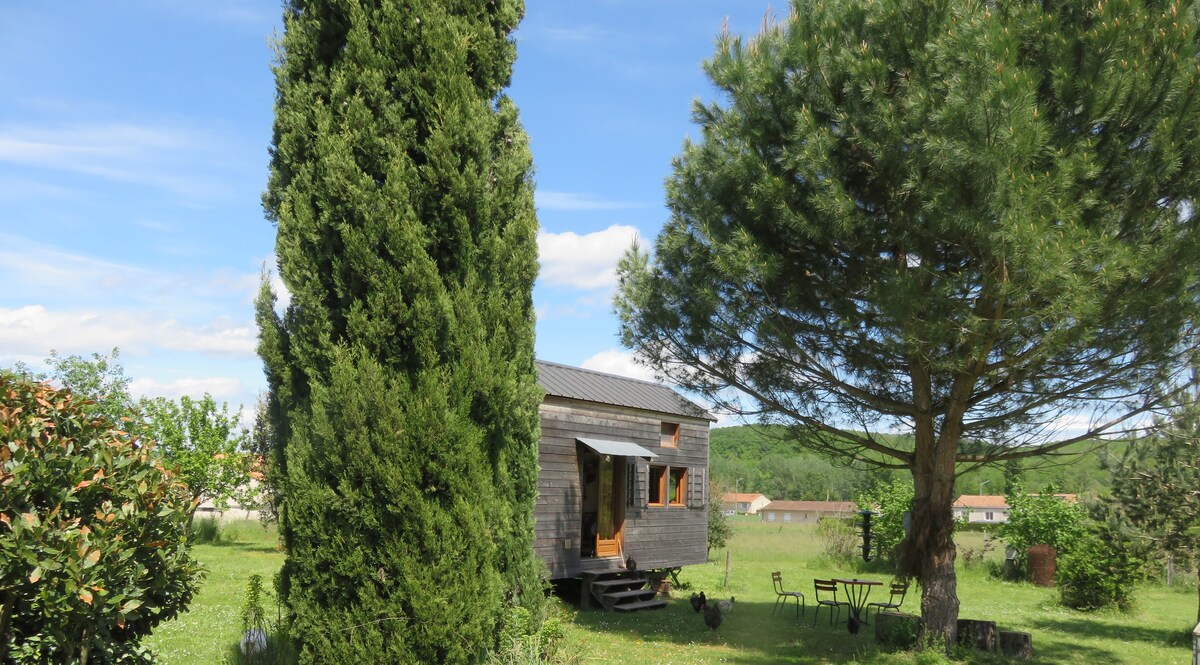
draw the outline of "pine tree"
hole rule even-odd
[[[1192,388],[1173,400],[1169,417],[1162,418],[1154,435],[1133,442],[1126,450],[1125,455],[1112,466],[1112,495],[1106,502],[1113,517],[1136,528],[1153,543],[1158,551],[1166,553],[1182,566],[1192,565],[1200,577],[1200,567],[1197,556],[1200,551],[1200,389]],[[1197,619],[1200,623],[1200,595],[1198,595]]]
[[[532,294],[537,265],[530,153],[513,104],[503,94],[516,53],[512,33],[524,12],[520,1],[292,0],[286,3],[276,72],[277,94],[271,174],[263,205],[277,228],[277,266],[292,299],[281,316],[265,282],[258,304],[260,350],[269,378],[282,534],[287,553],[282,585],[303,662],[469,662],[494,646],[505,604],[536,610],[542,593],[532,547],[538,437]]]
[[[1197,7],[1189,0],[955,2],[939,0],[793,0],[791,15],[749,40],[724,34],[706,70],[722,97],[693,109],[700,137],[685,144],[666,189],[671,215],[650,256],[635,249],[620,265],[622,337],[654,370],[735,412],[759,414],[791,427],[796,439],[831,456],[911,472],[915,493],[912,529],[901,549],[902,572],[920,578],[922,621],[931,640],[953,645],[958,611],[951,509],[956,476],[985,465],[1038,457],[1125,426],[1164,403],[1159,386],[1186,384],[1184,354],[1197,344],[1200,226],[1194,198],[1200,184],[1200,73],[1197,66]],[[1089,422],[1088,432],[1067,434],[1055,425],[1070,420]],[[896,445],[895,430],[912,435],[913,447]]]

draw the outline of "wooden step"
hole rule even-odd
[[[637,589],[615,592],[611,592],[603,594],[603,598],[607,599],[611,599],[618,602],[627,598],[652,597],[658,594],[654,589],[646,588],[641,589]]]
[[[624,604],[616,605],[611,608],[619,611],[628,612],[644,609],[658,609],[666,606],[669,601],[661,600],[647,600]]]
[[[613,579],[598,579],[591,582],[592,589],[605,589],[613,587],[623,586],[627,587],[637,585],[644,586],[647,584],[647,580],[643,578],[617,578]]]

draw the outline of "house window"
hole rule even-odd
[[[679,424],[675,423],[662,422],[660,430],[660,445],[668,447],[678,447]]]
[[[767,521],[775,521],[775,513],[773,512],[767,512]]]
[[[655,466],[651,465],[649,471],[648,505],[655,506],[660,506],[665,505],[665,499],[667,492],[666,480],[667,478],[667,467],[663,466]]]
[[[686,505],[687,472],[687,467],[675,467],[670,469],[668,494],[669,504],[673,506],[682,506]]]
[[[792,517],[792,513],[784,513],[783,518],[785,522],[790,522]]]
[[[990,521],[994,521],[994,513],[992,512],[986,512],[985,515],[985,520]]]

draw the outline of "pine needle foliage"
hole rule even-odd
[[[276,68],[277,93],[271,174],[263,205],[277,229],[278,268],[291,300],[282,314],[265,279],[258,305],[260,348],[269,380],[280,530],[287,553],[281,584],[302,662],[473,662],[495,647],[506,605],[537,611],[542,591],[532,548],[540,393],[534,380],[532,286],[538,268],[530,152],[515,106],[503,95],[515,56],[514,31],[524,6],[511,0],[440,2],[424,0],[293,0],[286,3]]]
[[[902,571],[920,578],[927,635],[952,645],[958,606],[954,580],[951,505],[955,476],[986,464],[1053,455],[1075,443],[1120,430],[1164,403],[1166,393],[1187,384],[1184,357],[1195,344],[1200,227],[1194,200],[1200,182],[1200,70],[1197,66],[1197,7],[1188,0],[957,2],[943,0],[794,0],[788,17],[770,19],[753,39],[724,34],[705,69],[722,96],[693,108],[700,138],[685,144],[665,188],[671,216],[649,255],[637,248],[622,259],[618,299],[623,341],[663,375],[737,413],[763,415],[795,429],[795,437],[835,458],[911,471],[915,490],[913,529],[901,552]],[[912,434],[913,448],[893,446],[891,432]],[[1077,436],[1057,426],[1069,421],[1088,424]]]

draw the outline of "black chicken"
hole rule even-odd
[[[694,611],[698,613],[704,610],[707,605],[706,597],[703,591],[698,594],[691,594],[690,601]]]
[[[720,609],[717,605],[706,605],[704,611],[704,619],[705,623],[711,630],[715,631],[721,624],[723,620],[723,615]]]

